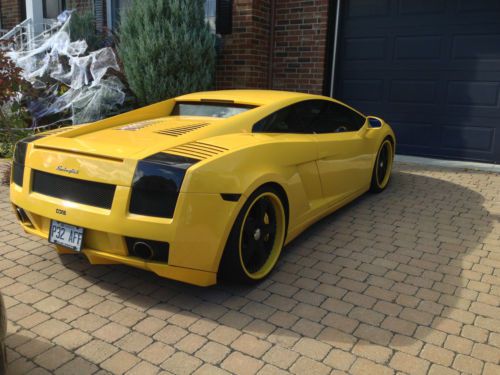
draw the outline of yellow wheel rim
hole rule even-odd
[[[387,185],[390,178],[392,168],[393,160],[393,150],[392,143],[386,139],[382,144],[379,150],[377,157],[375,168],[375,172],[376,182],[379,188],[383,189]]]
[[[268,275],[275,265],[280,255],[284,240],[285,234],[285,214],[283,205],[278,196],[271,192],[265,192],[256,197],[248,207],[243,219],[239,235],[239,257],[242,268],[247,276],[252,279],[257,280],[261,279]]]

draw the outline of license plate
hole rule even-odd
[[[84,228],[78,227],[60,222],[59,221],[51,220],[50,230],[49,235],[49,242],[55,244],[60,245],[73,250],[77,251],[81,251],[82,247],[83,240],[83,236]]]

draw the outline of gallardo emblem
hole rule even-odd
[[[64,166],[59,165],[56,169],[57,171],[64,172],[70,174],[79,174],[79,170],[75,169],[71,169],[63,167]]]

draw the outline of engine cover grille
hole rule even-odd
[[[45,195],[70,201],[87,205],[103,208],[110,209],[111,207],[116,187],[115,185],[77,179],[61,176],[40,171],[34,170],[33,175],[32,191]]]

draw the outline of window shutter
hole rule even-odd
[[[103,0],[95,0],[94,5],[94,10],[97,30],[102,31],[104,27],[104,7]]]
[[[231,34],[232,30],[232,12],[233,0],[217,0],[216,5],[216,33],[223,35],[227,34]]]

